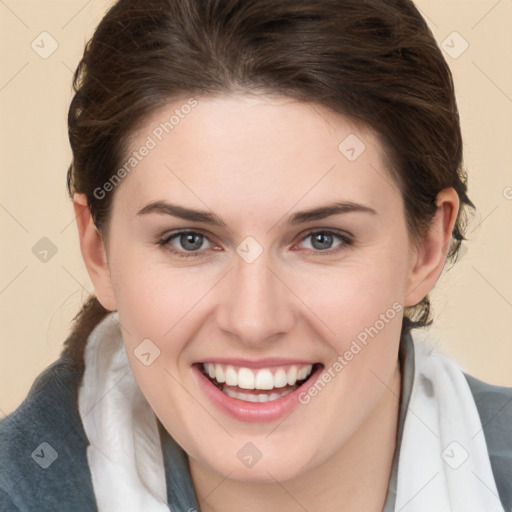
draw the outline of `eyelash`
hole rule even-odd
[[[191,257],[198,257],[202,255],[200,251],[182,251],[176,250],[170,245],[170,241],[182,235],[191,234],[197,234],[202,236],[208,240],[208,237],[200,231],[188,230],[184,230],[165,235],[156,241],[157,245],[174,254],[180,257],[186,258]],[[302,241],[316,234],[328,234],[338,238],[342,243],[335,248],[323,250],[318,250],[310,249],[309,251],[318,255],[330,255],[338,252],[349,246],[353,245],[353,241],[352,237],[346,234],[331,230],[312,230],[305,235],[298,241]]]

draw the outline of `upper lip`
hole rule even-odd
[[[195,364],[207,363],[229,365],[236,367],[243,367],[253,369],[269,368],[290,365],[307,365],[309,364],[314,365],[317,361],[304,359],[286,358],[264,358],[256,360],[252,360],[244,358],[211,357],[213,358],[206,358]]]

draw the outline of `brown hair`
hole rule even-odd
[[[95,224],[102,233],[106,233],[114,191],[99,199],[94,192],[108,181],[122,165],[130,137],[141,123],[158,108],[179,97],[197,96],[256,90],[321,104],[373,129],[384,147],[392,174],[403,195],[408,229],[413,240],[422,237],[436,210],[436,196],[442,188],[455,187],[461,203],[447,259],[455,261],[467,221],[465,207],[474,207],[467,195],[466,175],[462,167],[462,140],[451,72],[430,30],[412,2],[407,0],[120,0],[106,14],[87,45],[74,77],[75,93],[69,111],[69,135],[73,156],[67,178],[68,192],[85,194]],[[65,347],[80,357],[87,337],[98,322],[108,313],[92,295],[75,319],[72,334]],[[432,324],[428,295],[422,302],[405,310],[402,335],[412,328]]]

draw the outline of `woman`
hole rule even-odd
[[[75,209],[82,254],[96,293],[79,313],[61,358],[38,378],[25,402],[2,423],[2,510],[139,510],[206,511],[340,510],[347,511],[512,510],[511,391],[472,378],[427,342],[413,341],[411,329],[431,324],[428,296],[448,259],[454,260],[464,235],[465,211],[470,206],[462,163],[462,142],[451,74],[429,29],[411,1],[342,1],[120,0],[105,16],[88,45],[75,76],[75,91],[68,117],[73,158],[67,184]]]

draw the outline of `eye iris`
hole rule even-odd
[[[312,245],[317,249],[328,249],[332,244],[333,240],[333,236],[329,234],[325,233],[317,233],[312,236]]]
[[[203,236],[199,234],[186,233],[181,235],[180,236],[180,243],[184,249],[189,250],[195,250],[200,248],[202,244],[203,240]]]

